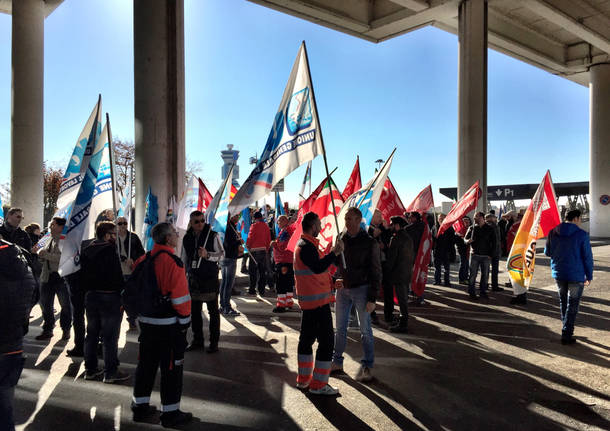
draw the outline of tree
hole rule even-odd
[[[129,182],[129,176],[133,174],[135,185],[135,171],[133,171],[135,164],[135,146],[132,141],[123,141],[118,137],[113,138],[114,156],[114,164],[116,172],[114,172],[117,190],[120,196],[122,196],[126,187]]]
[[[62,169],[50,167],[45,160],[43,163],[43,188],[44,210],[44,225],[46,225],[52,218],[57,208],[57,201],[64,173]]]

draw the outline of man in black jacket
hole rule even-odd
[[[371,369],[374,363],[374,347],[370,313],[375,310],[377,293],[381,283],[382,275],[379,246],[377,242],[359,227],[363,216],[358,208],[350,207],[345,215],[345,222],[346,230],[340,238],[344,244],[344,251],[346,267],[343,267],[342,262],[338,258],[338,269],[335,277],[341,281],[337,287],[336,300],[336,322],[335,351],[333,355],[332,371],[342,370],[343,364],[343,353],[346,347],[347,329],[350,308],[354,306],[360,325],[361,338],[364,354],[361,363],[361,367],[356,377],[358,381],[367,382],[372,380]]]
[[[23,338],[28,329],[29,314],[34,302],[34,295],[38,288],[37,283],[29,267],[22,250],[14,244],[0,240],[0,293],[2,297],[0,305],[0,430],[14,430],[13,410],[14,390],[20,377],[25,359],[23,355]]]
[[[15,244],[24,249],[29,253],[32,248],[31,240],[28,234],[22,229],[19,226],[23,218],[23,212],[21,208],[10,208],[7,212],[4,222],[0,227],[0,238]]]
[[[96,239],[83,249],[81,256],[81,279],[82,285],[87,291],[85,299],[85,305],[87,324],[84,350],[85,360],[85,380],[96,380],[104,373],[103,383],[115,383],[128,379],[130,375],[118,369],[118,341],[122,316],[122,308],[121,295],[124,285],[120,262],[116,248],[116,227],[113,222],[103,221],[96,226]],[[103,339],[104,370],[98,369],[97,347],[100,334]]]
[[[122,216],[116,219],[117,231],[117,242],[120,261],[124,280],[127,281],[132,272],[132,268],[135,261],[145,254],[145,251],[140,239],[137,234],[128,230],[128,222],[126,218]],[[137,316],[130,315],[128,314],[127,318],[130,330],[137,330],[137,326],[136,322]]]
[[[239,213],[229,218],[225,235],[223,246],[225,252],[224,257],[220,260],[220,264],[222,279],[220,287],[220,310],[223,315],[234,317],[241,314],[231,307],[231,297],[235,280],[237,261],[239,254],[239,248],[244,241],[237,235],[236,224],[240,216]]]
[[[470,275],[468,292],[472,300],[478,300],[475,290],[475,283],[479,268],[481,269],[480,290],[480,297],[487,298],[487,292],[490,260],[495,250],[496,244],[496,235],[492,227],[485,223],[484,213],[478,211],[475,215],[475,225],[470,228],[465,236],[466,243],[471,245],[472,249],[472,253],[470,263]]]

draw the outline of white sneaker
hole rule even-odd
[[[309,386],[310,382],[297,382],[296,385],[297,388],[300,389],[307,389]]]
[[[339,390],[335,388],[334,388],[328,384],[325,385],[325,386],[319,389],[309,389],[309,393],[316,395],[321,395],[332,396],[337,395],[339,394]]]
[[[355,378],[355,380],[359,381],[360,382],[370,382],[373,378],[373,377],[369,368],[365,366],[361,366]]]

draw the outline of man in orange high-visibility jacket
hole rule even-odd
[[[331,367],[331,362],[334,346],[334,335],[331,312],[329,304],[331,300],[331,277],[328,270],[343,249],[343,243],[339,239],[331,252],[324,257],[319,250],[317,237],[321,229],[321,223],[317,213],[309,212],[303,217],[302,224],[303,233],[294,252],[294,266],[296,293],[302,313],[301,327],[298,348],[298,366],[297,387],[301,389],[309,388],[309,393],[321,395],[337,395],[339,391],[328,384]],[[314,366],[312,345],[317,339],[318,345]]]

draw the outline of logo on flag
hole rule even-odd
[[[286,115],[289,135],[293,136],[300,130],[309,127],[314,119],[311,110],[311,105],[310,101],[309,88],[305,86],[305,88],[292,95],[292,97],[288,105]]]

